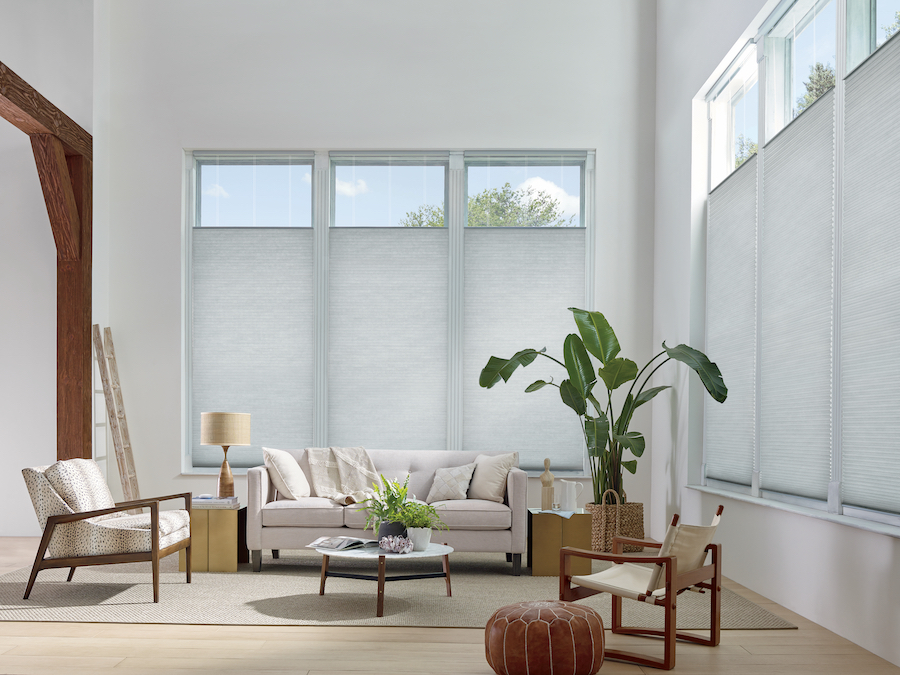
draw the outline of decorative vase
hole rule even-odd
[[[406,536],[406,529],[402,522],[396,521],[390,521],[388,522],[383,522],[379,524],[377,535],[377,540],[379,541],[386,536]]]
[[[606,494],[610,492],[615,498],[616,504],[602,504],[590,503],[586,504],[586,509],[592,514],[592,550],[600,552],[612,552],[612,539],[617,536],[639,539],[644,539],[643,516],[643,504],[632,502],[620,503],[618,494],[613,490],[607,490],[601,498],[601,502],[605,501]],[[643,551],[643,547],[630,545],[625,545],[622,552],[638,552]]]
[[[432,528],[407,528],[407,536],[413,543],[414,547],[414,551],[424,551],[430,543],[432,534]]]

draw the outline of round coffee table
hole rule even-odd
[[[332,577],[371,580],[378,581],[376,617],[383,617],[384,593],[385,581],[397,581],[428,578],[445,578],[447,595],[451,598],[451,585],[449,567],[449,554],[455,549],[446,545],[432,543],[424,550],[401,554],[387,552],[378,548],[367,548],[338,551],[327,549],[314,549],[323,555],[320,586],[320,595],[324,595],[326,579]],[[441,556],[443,564],[443,572],[385,576],[386,559],[431,558]],[[362,560],[378,560],[378,576],[329,571],[329,557]]]

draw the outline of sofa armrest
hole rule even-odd
[[[262,508],[274,497],[274,491],[266,466],[258,466],[247,469],[248,493],[247,524],[247,547],[251,550],[261,550]]]
[[[526,549],[527,527],[528,512],[527,507],[527,486],[528,478],[526,472],[518,468],[512,468],[509,473],[507,479],[507,499],[508,505],[511,510],[511,531],[512,547],[510,553],[524,553]]]

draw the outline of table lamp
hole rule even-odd
[[[225,458],[221,466],[217,484],[217,498],[234,497],[234,483],[232,473],[227,461],[227,451],[230,446],[249,446],[251,437],[251,415],[246,413],[205,412],[201,414],[201,435],[200,444],[205,445],[222,445],[225,454]]]

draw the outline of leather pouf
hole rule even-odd
[[[604,657],[604,630],[600,615],[591,608],[571,602],[557,601],[531,601],[502,607],[494,613],[487,623],[485,631],[486,659],[497,675],[594,675],[601,667]]]

